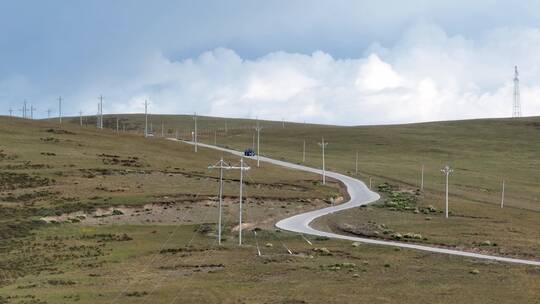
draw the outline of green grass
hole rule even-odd
[[[48,303],[89,303],[140,303],[146,302],[173,303],[213,303],[225,301],[255,303],[458,303],[488,303],[497,302],[534,303],[539,300],[538,269],[529,267],[470,260],[456,257],[405,250],[397,251],[391,248],[363,245],[354,248],[349,242],[312,239],[313,246],[309,245],[298,236],[269,230],[258,232],[263,256],[257,257],[253,234],[246,234],[245,247],[239,248],[231,238],[221,247],[215,246],[215,238],[194,232],[195,226],[132,226],[82,227],[71,225],[59,225],[40,230],[29,246],[35,248],[32,253],[59,260],[55,265],[14,281],[0,290],[3,298],[12,297],[11,303],[21,303],[25,296],[32,295],[35,299]],[[102,235],[122,236],[125,232],[132,240],[111,240]],[[297,256],[289,256],[280,243],[287,245]],[[331,255],[320,254],[314,248],[327,248]]]

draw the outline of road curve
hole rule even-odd
[[[529,265],[540,266],[540,261],[495,256],[462,251],[429,246],[398,242],[373,239],[343,235],[314,229],[310,225],[314,220],[325,215],[344,210],[372,203],[380,199],[380,195],[372,191],[360,180],[335,172],[326,171],[326,176],[339,180],[346,186],[350,198],[347,202],[337,205],[303,213],[282,220],[276,223],[276,227],[288,231],[312,235],[372,244],[412,249],[430,252],[488,260]],[[260,156],[260,161],[288,168],[305,171],[318,174],[322,174],[322,170],[265,157]],[[238,156],[243,156],[242,152],[206,144],[199,143],[198,145],[202,147],[218,150]],[[193,144],[192,142],[180,141],[184,143]],[[179,141],[170,137],[168,140]]]

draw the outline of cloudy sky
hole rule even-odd
[[[394,123],[511,116],[514,64],[520,69],[522,110],[525,116],[540,115],[540,2],[534,1],[444,1],[413,0],[407,1],[315,1],[202,1],[82,0],[44,1],[8,0],[0,2],[0,113],[7,115],[9,108],[20,109],[24,99],[37,108],[37,116],[44,117],[48,108],[57,112],[56,99],[60,94],[64,99],[65,112],[95,114],[98,95],[103,94],[105,113],[142,112],[144,99],[149,99],[152,113],[199,113],[207,115],[315,122],[349,125]]]

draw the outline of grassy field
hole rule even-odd
[[[540,269],[528,267],[471,260],[443,255],[365,245],[353,246],[348,242],[314,239],[312,247],[297,235],[269,230],[259,231],[257,241],[252,233],[246,235],[246,245],[240,248],[228,241],[221,247],[216,246],[214,237],[196,231],[196,226],[118,226],[82,227],[71,224],[63,224],[42,229],[28,242],[27,258],[32,261],[36,268],[32,274],[17,279],[10,285],[0,289],[1,299],[10,303],[280,303],[498,303],[511,301],[515,303],[538,303],[540,292]],[[56,260],[55,266],[39,269],[49,260]],[[261,245],[262,257],[256,255],[256,241]],[[295,255],[288,255],[282,244],[286,245]]]
[[[258,122],[263,128],[261,134],[261,154],[298,163],[302,162],[304,140],[306,144],[306,164],[315,167],[322,167],[321,148],[317,144],[323,136],[329,143],[326,152],[326,165],[328,169],[359,177],[368,183],[371,178],[374,189],[380,184],[388,183],[396,193],[387,193],[377,208],[371,208],[347,211],[320,222],[321,227],[332,230],[338,230],[337,223],[342,222],[342,217],[349,224],[363,230],[379,233],[386,229],[376,228],[382,224],[391,228],[386,230],[420,234],[427,239],[422,242],[475,251],[482,251],[504,255],[540,259],[540,234],[537,227],[540,216],[540,171],[535,169],[540,166],[540,118],[493,119],[386,126],[344,127],[263,121]],[[198,117],[199,141],[239,149],[253,146],[256,122],[252,120]],[[151,116],[152,125],[170,125],[179,130],[179,137],[190,139],[194,124],[192,116]],[[422,164],[424,168],[424,191],[412,197],[407,206],[408,210],[385,205],[386,200],[393,200],[388,196],[402,193],[416,193],[420,185]],[[446,163],[455,169],[450,178],[450,220],[441,219],[444,206],[444,177],[440,170]],[[134,130],[143,130],[143,115],[128,115],[121,118],[130,123]],[[500,208],[502,179],[506,181],[505,208]],[[428,215],[418,211],[429,207],[435,211]],[[358,152],[358,175],[355,169],[356,152]],[[363,224],[369,221],[377,223],[368,227]],[[497,246],[483,246],[491,243]]]
[[[252,168],[247,179],[246,219],[257,227],[257,239],[251,229],[245,232],[245,246],[238,248],[236,234],[232,231],[237,222],[237,173],[227,173],[225,187],[225,239],[223,247],[215,245],[217,173],[206,168],[223,156],[233,162],[239,161],[205,148],[194,154],[193,147],[158,138],[162,120],[165,135],[189,138],[194,120],[189,116],[151,116],[155,137],[143,139],[142,115],[120,115],[118,135],[112,129],[96,130],[91,119],[81,128],[77,117],[60,127],[54,122],[0,118],[1,214],[0,303],[406,303],[540,303],[540,268],[500,263],[310,237],[311,246],[299,235],[276,231],[273,227],[275,220],[300,211],[327,206],[330,198],[340,196],[336,184],[320,185],[320,177],[264,165],[260,169]],[[537,163],[536,118],[517,121],[479,121],[415,125],[353,128],[271,122],[260,122],[263,127],[261,146],[263,154],[301,163],[303,139],[306,139],[306,163],[317,168],[321,160],[317,142],[322,135],[330,142],[326,155],[329,169],[354,175],[355,152],[359,151],[359,179],[373,178],[373,187],[384,196],[378,204],[325,217],[314,224],[326,229],[353,234],[438,245],[499,254],[535,258],[539,257],[538,212],[536,195],[539,172],[530,168]],[[240,149],[253,145],[253,121],[199,117],[200,141]],[[447,221],[442,216],[442,177],[438,169],[448,161],[456,170],[452,177],[451,216]],[[507,208],[498,208],[498,181],[503,172],[508,180]],[[421,163],[426,165],[426,187],[424,192],[416,191]],[[44,224],[39,218],[60,216],[68,220]],[[115,129],[116,116],[107,116],[104,127]],[[91,215],[94,209],[110,212],[122,210],[122,214]],[[503,156],[509,156],[512,166],[505,163],[496,168]],[[263,255],[257,257],[257,243]]]
[[[133,218],[141,218],[134,223],[145,224],[160,223],[166,225],[176,224],[213,223],[217,220],[216,198],[218,190],[218,172],[208,170],[208,165],[213,164],[221,157],[232,163],[238,163],[238,159],[214,151],[204,150],[194,153],[192,147],[163,139],[146,139],[136,134],[117,134],[109,130],[99,130],[68,124],[60,126],[56,123],[8,118],[0,118],[0,231],[1,269],[11,274],[25,275],[30,268],[31,261],[21,264],[14,264],[7,253],[22,250],[20,239],[31,235],[34,230],[44,226],[42,218],[54,219],[65,215],[65,221],[86,223],[92,219],[95,224],[128,222]],[[254,226],[271,227],[272,221],[294,213],[327,205],[332,198],[340,196],[337,184],[322,186],[315,175],[265,165],[264,173],[254,167],[246,176],[245,187],[246,204],[244,221]],[[225,224],[238,223],[238,172],[226,172],[224,184],[225,206]],[[138,208],[139,213],[128,218],[119,211],[128,208]],[[166,209],[173,210],[173,217],[163,222],[160,215]],[[4,275],[0,280],[1,285],[9,283]]]
[[[303,141],[306,140],[306,164],[320,168],[321,160],[321,151],[317,144],[323,136],[329,143],[326,152],[326,168],[358,177],[368,182],[371,177],[374,188],[386,182],[394,189],[384,194],[385,198],[377,207],[347,211],[326,219],[325,228],[332,230],[340,230],[338,224],[346,220],[348,224],[377,233],[381,233],[421,234],[427,243],[468,250],[540,259],[540,234],[537,227],[540,217],[540,171],[534,169],[540,166],[540,118],[526,118],[518,120],[505,119],[430,123],[394,126],[348,127],[316,126],[298,124],[270,125],[263,130],[261,152],[265,155],[297,162],[302,162]],[[455,170],[450,177],[450,219],[441,218],[444,207],[444,177],[439,170],[447,163]],[[245,136],[232,135],[222,136],[222,142],[230,147],[241,148],[250,145],[249,131]],[[505,208],[500,208],[502,179],[506,179]],[[425,168],[424,192],[418,192],[422,164]],[[394,206],[409,193],[415,193],[405,203],[407,209]],[[366,226],[367,221],[390,227],[385,230],[372,225]],[[359,174],[355,172],[356,150],[359,154]],[[430,207],[434,211],[427,215],[420,210]],[[213,138],[206,138],[207,143]]]

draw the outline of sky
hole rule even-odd
[[[540,115],[540,1],[430,1],[424,0],[396,1],[293,0],[285,1],[232,1],[52,0],[45,1],[5,0],[0,3],[0,115],[19,114],[24,100],[36,108],[35,117],[47,117],[47,109],[57,116],[57,97],[63,97],[63,112],[67,115],[96,114],[99,95],[104,95],[104,113],[139,113],[144,111],[144,99],[150,102],[149,112],[159,114],[188,114],[196,112],[202,115],[280,120],[345,125],[386,124],[512,116],[514,65],[519,67],[522,111],[524,116]]]

